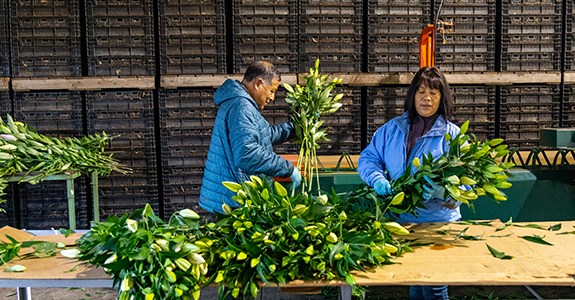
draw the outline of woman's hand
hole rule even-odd
[[[437,184],[426,175],[424,175],[424,179],[429,183],[425,185],[423,185],[423,190],[422,197],[426,200],[428,200],[432,198],[438,198],[444,200],[445,188]]]
[[[460,206],[460,205],[462,202],[454,200],[453,198],[449,197],[448,198],[446,201],[439,201],[440,205],[451,210],[453,210]]]
[[[388,180],[384,178],[379,178],[374,184],[374,189],[380,196],[384,196],[391,195],[392,191],[392,189]]]

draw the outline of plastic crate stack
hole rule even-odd
[[[9,51],[9,39],[10,35],[9,30],[9,6],[8,0],[0,0],[0,77],[10,77],[9,68],[9,57],[10,59]]]
[[[419,69],[419,41],[422,29],[424,29],[429,21],[430,0],[369,0],[368,4],[369,12],[369,54],[368,68],[369,72],[417,72]]]
[[[234,73],[244,73],[251,62],[260,61],[267,61],[273,63],[281,73],[296,73],[298,69],[298,19],[297,21],[298,11],[297,0],[278,0],[274,1],[264,0],[233,0],[234,46]]]
[[[151,0],[85,0],[86,8],[86,18],[88,61],[88,75],[95,76],[150,75],[155,75],[155,68],[153,18],[153,8]]]
[[[360,154],[361,150],[361,88],[357,87],[337,87],[332,90],[332,96],[343,93],[343,97],[339,102],[343,104],[336,112],[325,115],[320,119],[324,121],[322,128],[328,128],[327,132],[327,137],[331,141],[319,142],[321,148],[316,150],[318,155],[340,155],[346,152],[352,155]]]
[[[53,77],[76,76],[81,75],[80,66],[80,41],[79,2],[72,0],[10,0],[11,4],[12,56],[12,77]]]
[[[572,128],[575,127],[575,85],[564,85],[564,99],[563,103],[562,122],[562,127]]]
[[[504,0],[502,6],[502,36],[501,65],[502,71],[545,70],[561,70],[560,59],[561,54],[562,12],[562,0]]]
[[[263,117],[267,120],[270,125],[276,125],[284,123],[290,121],[289,110],[289,104],[285,100],[287,91],[282,87],[281,87],[276,91],[274,101],[269,103],[264,109],[260,111]],[[300,144],[296,144],[292,141],[287,141],[287,142],[274,146],[274,152],[277,154],[299,154]]]
[[[208,152],[213,128],[217,111],[213,98],[215,89],[179,89],[177,90],[160,90],[159,96],[160,108],[161,149],[163,180],[164,209],[166,220],[175,212],[185,208],[189,208],[195,211],[199,211],[198,201],[203,177],[203,173]]]
[[[0,227],[7,225],[17,228],[16,219],[16,214],[14,208],[15,203],[14,200],[14,187],[15,183],[9,183],[9,187],[3,191],[7,194],[0,197],[1,199],[5,200],[5,203],[1,204],[0,208],[4,208],[5,212],[0,212]],[[12,107],[8,91],[0,91],[0,114],[2,119],[6,122],[6,114],[11,114]]]
[[[372,87],[368,88],[367,119],[367,138],[369,144],[375,131],[392,119],[403,114],[404,112],[404,101],[407,94],[408,86],[402,86],[398,87]]]
[[[360,72],[362,61],[362,45],[363,11],[362,0],[348,0],[342,1],[330,0],[326,1],[312,0],[301,0],[300,5],[300,56],[300,66],[299,71],[306,73],[313,67],[317,59],[321,60],[320,69],[325,72]]]
[[[444,29],[436,32],[436,65],[440,67],[443,71],[494,71],[495,65],[495,9],[496,4],[495,0],[450,0],[444,1],[439,12],[440,1],[435,1],[435,12],[440,14],[438,20],[444,22]]]
[[[474,134],[479,141],[483,141],[495,138],[495,99],[496,95],[494,86],[451,86],[455,101],[455,108],[454,115],[459,125],[469,120],[470,122],[467,134]]]
[[[14,92],[14,119],[36,128],[38,133],[56,138],[75,137],[83,137],[82,101],[79,92]],[[45,181],[35,185],[25,183],[18,185],[22,216],[21,227],[28,229],[48,229],[52,227],[68,227],[68,216],[67,189],[65,181]],[[88,225],[86,199],[86,185],[84,177],[80,177],[75,180],[76,228],[84,228]]]
[[[187,0],[159,0],[160,34],[161,73],[178,75],[183,74],[226,74],[226,51],[224,17],[224,0],[193,1]]]
[[[86,92],[88,134],[100,134],[104,132],[109,136],[115,136],[104,150],[109,153],[122,164],[131,168],[133,172],[128,174],[112,173],[108,176],[100,177],[98,182],[101,220],[105,220],[108,215],[122,215],[126,210],[130,213],[136,209],[144,207],[147,202],[158,213],[158,191],[156,155],[156,150],[154,134],[153,96],[151,90],[119,90],[115,91],[92,91]]]
[[[550,128],[558,127],[559,119],[559,85],[531,85],[529,86],[502,86],[501,91],[500,117],[501,121],[501,138],[505,139],[510,148],[522,149],[527,150],[539,147],[539,133],[541,128]]]
[[[565,71],[571,71],[575,70],[575,49],[574,45],[575,41],[575,34],[573,30],[575,23],[575,4],[571,1],[566,1],[566,19],[565,30],[566,34],[565,49]]]

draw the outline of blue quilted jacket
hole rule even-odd
[[[440,115],[430,130],[416,141],[410,157],[406,158],[406,148],[410,125],[407,111],[406,113],[389,121],[376,131],[369,145],[362,151],[358,163],[358,172],[360,176],[369,186],[373,186],[376,181],[383,177],[394,179],[399,178],[406,169],[408,163],[417,157],[421,160],[423,155],[430,153],[436,158],[448,150],[448,144],[444,137],[447,132],[452,136],[456,136],[460,130],[456,125],[446,120]],[[414,223],[429,222],[449,222],[456,221],[461,218],[459,207],[453,210],[441,206],[440,199],[433,198],[423,203],[427,209],[417,209],[418,217],[406,213],[399,216],[398,222],[410,222]],[[411,167],[413,173],[416,167]],[[386,169],[389,175],[385,174]]]
[[[222,185],[222,181],[242,182],[248,180],[250,175],[266,175],[270,181],[274,176],[287,177],[291,175],[294,168],[293,164],[278,156],[274,153],[272,145],[282,143],[289,138],[294,128],[291,122],[272,126],[262,117],[256,104],[241,82],[228,79],[214,94],[215,103],[219,107],[214,127],[204,173],[200,196],[199,204],[204,210],[222,212],[222,206],[224,202],[232,207],[240,206],[232,199],[233,193]]]

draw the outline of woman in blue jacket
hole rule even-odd
[[[370,143],[362,152],[358,164],[358,171],[361,178],[379,194],[385,196],[392,193],[389,180],[399,178],[404,172],[408,164],[415,158],[421,159],[430,152],[435,157],[439,156],[448,150],[448,146],[445,136],[446,132],[455,137],[459,132],[459,128],[451,122],[453,118],[454,101],[447,82],[445,78],[437,67],[423,67],[415,76],[408,90],[404,105],[405,113],[391,120],[376,131]],[[459,202],[449,198],[443,200],[444,188],[431,183],[424,187],[423,196],[426,209],[417,209],[417,217],[410,214],[400,214],[398,222],[410,222],[414,223],[431,222],[452,222],[460,219]],[[410,291],[410,299],[448,299],[447,286],[411,286]],[[412,172],[416,171],[414,166]]]

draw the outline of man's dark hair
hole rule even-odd
[[[441,95],[440,105],[438,111],[443,117],[446,120],[451,121],[455,121],[453,114],[454,112],[454,103],[453,96],[449,88],[449,85],[441,71],[436,67],[425,67],[420,69],[413,79],[407,93],[404,103],[404,109],[408,112],[410,121],[414,121],[418,114],[415,104],[415,95],[421,84],[425,84],[428,88],[440,90]]]
[[[272,85],[274,79],[281,81],[281,76],[279,72],[276,67],[272,64],[268,62],[263,61],[259,61],[253,63],[249,65],[244,75],[244,79],[246,82],[250,82],[258,78],[261,78],[266,86]]]

